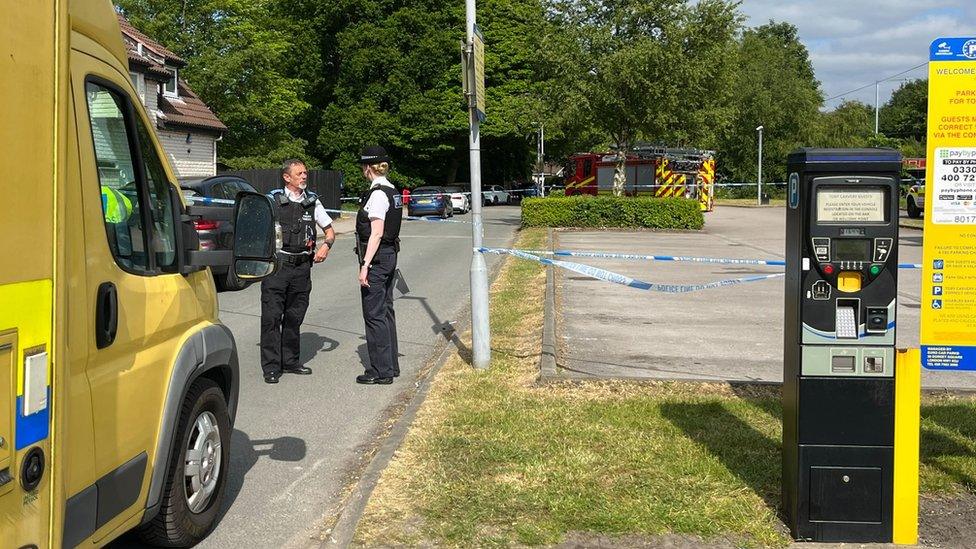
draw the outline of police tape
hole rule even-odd
[[[539,255],[546,255],[608,259],[636,260],[655,261],[689,262],[721,264],[756,265],[773,266],[785,266],[785,261],[781,260],[746,259],[718,258],[683,256],[650,255],[595,252],[564,250],[522,250],[527,253]]]
[[[471,221],[457,220],[434,217],[402,216],[404,220],[440,223],[450,223],[471,224]],[[324,209],[327,213],[332,214],[334,213],[348,215],[355,215],[356,211],[348,211],[329,209]]]
[[[786,266],[786,262],[782,260],[752,259],[720,258],[685,256],[650,255],[564,250],[520,250],[526,253],[538,255],[548,255],[568,257],[579,257],[605,259],[684,262],[690,262],[714,264],[741,265]],[[921,264],[911,263],[898,263],[899,269],[921,269]]]
[[[447,191],[441,193],[415,193],[411,192],[405,196],[411,199],[418,198],[434,197],[445,194],[452,195],[461,195],[470,196],[474,193],[470,191],[451,192]],[[537,189],[505,189],[501,191],[484,190],[480,192],[483,195],[494,194],[499,193],[510,194],[536,193]],[[351,201],[359,201],[362,197],[354,196],[342,197],[339,199],[344,202]]]
[[[785,276],[785,272],[729,279],[714,282],[698,284],[664,284],[647,282],[629,277],[603,269],[577,263],[545,258],[519,250],[503,248],[475,248],[476,252],[503,255],[509,255],[523,259],[563,268],[596,279],[618,284],[637,289],[666,293],[686,293],[761,281]]]

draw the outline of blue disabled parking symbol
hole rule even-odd
[[[942,309],[942,300],[940,299],[933,299],[932,302],[932,309]]]
[[[933,261],[933,268],[937,270],[940,270],[944,268],[944,260],[942,259],[937,259]]]

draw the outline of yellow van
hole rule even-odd
[[[0,547],[99,547],[136,527],[149,542],[187,547],[205,536],[215,522],[223,496],[238,389],[237,351],[230,331],[218,322],[215,288],[205,265],[230,264],[244,278],[260,278],[274,271],[275,239],[273,206],[268,198],[254,193],[240,195],[234,210],[237,232],[234,252],[200,252],[192,222],[203,208],[186,206],[128,74],[127,59],[115,13],[109,0],[0,1],[0,251]]]

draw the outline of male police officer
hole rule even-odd
[[[308,375],[313,371],[299,363],[300,349],[300,327],[307,310],[311,288],[310,270],[312,262],[319,263],[325,260],[335,240],[332,220],[314,193],[306,192],[307,168],[301,160],[290,159],[283,162],[281,170],[284,188],[273,190],[270,195],[277,208],[282,235],[282,249],[278,257],[279,268],[276,273],[262,281],[261,336],[261,359],[265,382],[277,384],[282,372]],[[325,232],[325,243],[315,252],[316,225]]]

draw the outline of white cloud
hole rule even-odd
[[[845,98],[874,103],[874,82],[928,61],[928,46],[936,38],[944,36],[976,36],[976,3],[972,0],[895,0],[859,2],[855,0],[743,0],[742,11],[748,16],[747,25],[760,25],[772,20],[789,22],[798,27],[801,40],[808,46],[816,73],[826,97],[831,97],[868,84],[866,88]],[[881,83],[881,100],[885,101],[900,81]],[[927,76],[924,67],[902,77],[918,78]],[[834,100],[828,107],[835,107],[841,100]]]

